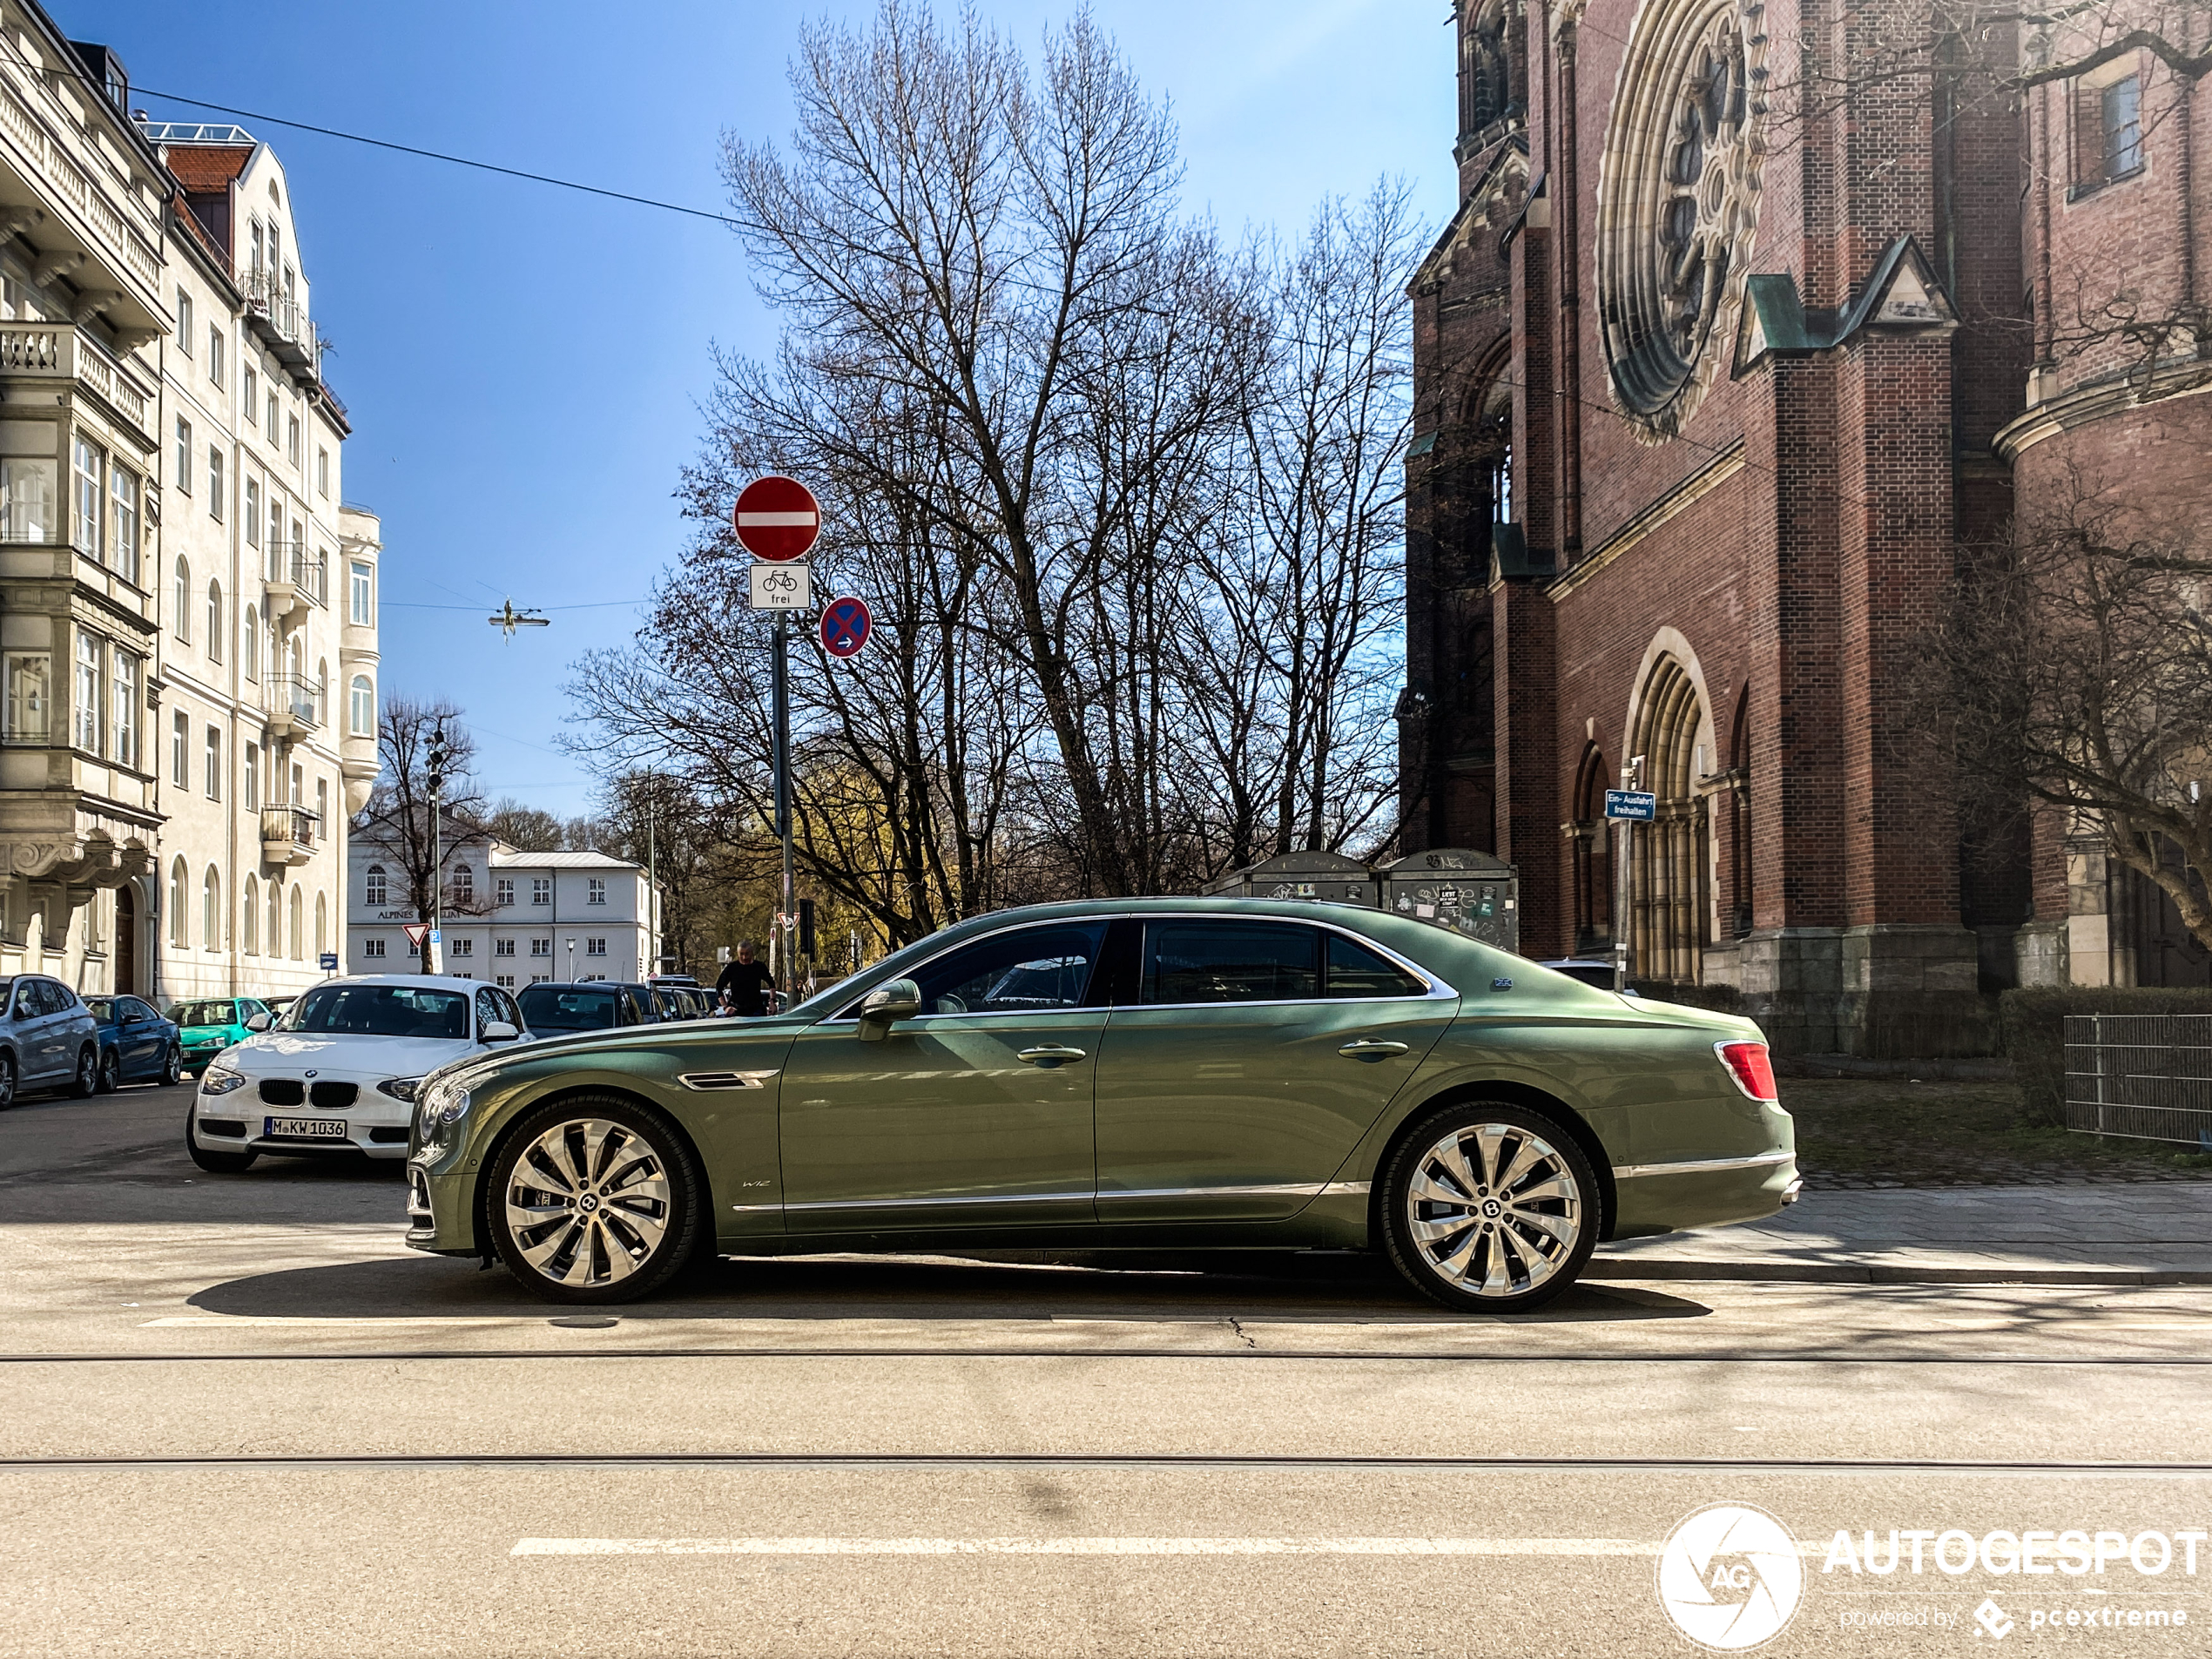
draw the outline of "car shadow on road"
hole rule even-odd
[[[203,1312],[254,1317],[381,1318],[608,1315],[629,1324],[662,1319],[1217,1321],[1454,1324],[1495,1322],[1608,1323],[1702,1317],[1710,1311],[1701,1303],[1641,1288],[1583,1284],[1534,1313],[1502,1316],[1458,1315],[1413,1295],[1382,1262],[1368,1257],[1197,1253],[1117,1261],[1094,1256],[1054,1261],[860,1255],[724,1258],[695,1265],[651,1301],[598,1309],[566,1308],[538,1300],[500,1267],[480,1271],[475,1262],[429,1257],[296,1268],[230,1280],[192,1296],[189,1305]]]

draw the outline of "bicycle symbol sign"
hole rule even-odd
[[[824,648],[833,658],[848,658],[857,654],[867,643],[872,632],[872,618],[867,604],[857,597],[847,596],[833,600],[825,609],[819,626]]]
[[[811,607],[811,570],[804,563],[776,564],[764,563],[753,564],[747,572],[751,608],[757,610],[803,610]]]

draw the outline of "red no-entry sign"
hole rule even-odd
[[[772,475],[752,481],[740,494],[734,508],[735,531],[742,545],[758,558],[776,562],[795,560],[809,551],[819,536],[820,515],[818,501],[805,486],[790,478]]]

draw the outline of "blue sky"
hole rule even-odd
[[[450,698],[467,712],[487,790],[568,814],[584,809],[589,774],[554,744],[570,713],[559,688],[582,651],[628,640],[639,601],[686,540],[671,495],[678,469],[696,448],[711,346],[765,352],[774,334],[729,233],[711,223],[440,165],[237,118],[285,159],[319,327],[334,343],[325,370],[353,415],[344,494],[381,513],[386,538],[382,646],[388,692]],[[226,119],[152,96],[162,91],[711,209],[722,206],[714,164],[721,132],[780,138],[790,125],[784,71],[803,20],[828,13],[865,22],[872,5],[638,3],[620,9],[567,0],[286,5],[212,0],[182,8],[133,0],[46,0],[65,31],[114,48],[156,118]],[[1171,98],[1182,123],[1190,206],[1228,227],[1273,225],[1294,233],[1325,193],[1356,194],[1385,172],[1406,177],[1433,223],[1451,210],[1453,94],[1446,0],[1121,0],[1096,7],[1151,89]],[[980,11],[1026,44],[1070,8],[1005,0]],[[504,598],[551,611],[556,625],[503,644],[482,618]]]

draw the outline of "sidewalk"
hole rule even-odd
[[[2212,1180],[2075,1186],[2033,1185],[1846,1191],[1808,1190],[1796,1204],[1760,1223],[1600,1245],[1585,1277],[1608,1279],[1808,1280],[1851,1282],[2088,1284],[2212,1284]]]

